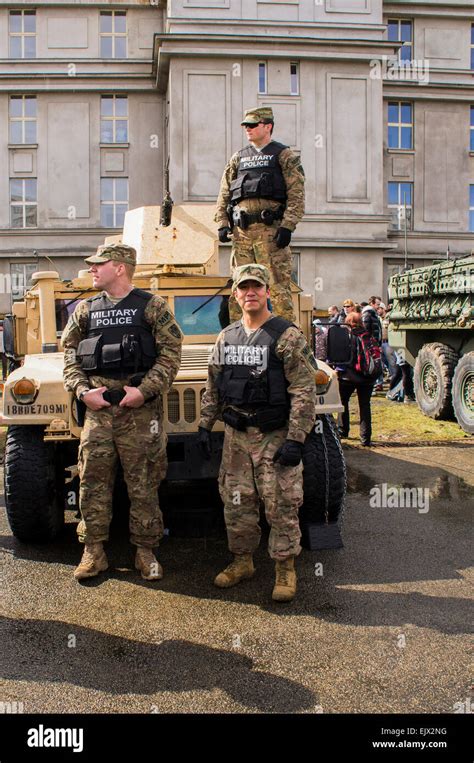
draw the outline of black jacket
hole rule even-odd
[[[362,316],[362,320],[365,330],[380,344],[382,340],[382,326],[381,321],[375,309],[371,307],[367,307],[363,309]]]

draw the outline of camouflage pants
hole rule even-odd
[[[246,230],[235,227],[233,231],[233,238],[231,260],[231,269],[244,264],[255,263],[263,265],[269,269],[271,282],[270,287],[272,307],[274,314],[285,318],[291,322],[295,322],[295,315],[291,293],[292,256],[290,247],[279,249],[273,239],[281,221],[275,221],[272,226],[267,226],[262,223],[254,223]],[[232,295],[229,302],[230,321],[235,321],[241,319],[241,309]]]
[[[82,518],[77,529],[79,540],[84,543],[107,541],[112,514],[113,487],[119,459],[121,463],[130,501],[130,539],[133,544],[151,547],[157,546],[163,534],[163,522],[158,500],[158,488],[167,471],[166,445],[167,439],[155,401],[146,403],[140,408],[121,408],[117,405],[98,411],[87,410],[79,450],[80,506]]]
[[[263,434],[258,428],[251,427],[242,433],[226,425],[222,459],[219,477],[219,490],[223,501],[229,548],[233,554],[253,553],[259,545],[261,532],[259,524],[260,500],[263,501],[266,517],[270,526],[269,549],[270,558],[282,560],[301,552],[298,511],[303,501],[302,464],[293,467],[274,464],[272,458],[279,446],[286,440],[287,428]]]

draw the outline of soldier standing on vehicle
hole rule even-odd
[[[136,250],[129,246],[115,244],[99,247],[96,255],[86,258],[98,295],[79,302],[62,335],[64,351],[64,384],[85,406],[85,418],[79,450],[80,508],[82,518],[78,526],[79,540],[85,544],[83,557],[74,574],[78,580],[95,576],[109,567],[102,543],[108,539],[115,474],[120,459],[130,500],[130,541],[136,548],[135,566],[145,580],[159,580],[164,573],[153,552],[163,534],[162,516],[158,502],[158,487],[167,470],[166,437],[163,426],[162,396],[171,386],[179,368],[181,354],[182,334],[165,301],[161,297],[133,287],[132,279],[136,262]]]
[[[316,389],[315,380],[316,362],[303,334],[283,317],[273,317],[268,308],[270,273],[261,264],[239,266],[234,273],[233,292],[243,313],[242,319],[225,328],[219,335],[210,360],[208,381],[202,403],[198,442],[205,457],[210,457],[210,432],[218,417],[226,423],[219,487],[223,501],[229,548],[235,559],[214,581],[218,587],[227,588],[253,576],[255,571],[252,556],[260,542],[259,501],[263,501],[270,528],[269,553],[276,563],[276,579],[272,597],[275,601],[288,601],[294,598],[296,591],[295,557],[301,552],[298,511],[303,501],[302,458],[305,441],[315,422]]]
[[[270,292],[273,312],[293,322],[295,318],[291,294],[292,255],[289,246],[292,234],[304,213],[304,173],[299,156],[286,146],[271,139],[274,122],[273,111],[269,106],[246,110],[242,124],[245,128],[249,145],[232,156],[223,173],[217,204],[215,219],[218,225],[218,235],[221,243],[229,242],[232,233],[231,271],[235,266],[251,263],[264,264],[270,271]],[[231,320],[237,320],[241,315],[235,300],[231,299],[229,304]]]

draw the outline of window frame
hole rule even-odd
[[[405,18],[387,18],[387,39],[390,41],[401,42],[402,44],[398,51],[398,60],[399,64],[404,64],[414,60],[414,23],[413,19]],[[410,41],[402,41],[401,27],[402,23],[410,23]],[[389,24],[397,25],[397,38],[392,39],[389,35]],[[403,55],[402,51],[409,51],[409,57]],[[409,42],[409,44],[405,43]]]
[[[129,120],[128,95],[116,94],[101,94],[100,113],[100,143],[111,145],[128,143],[129,137]],[[126,122],[126,136],[125,140],[117,141],[117,130],[116,125],[117,121],[122,121]],[[104,139],[102,130],[103,122],[112,122],[112,140],[108,141]],[[116,107],[117,99],[123,99],[126,103],[126,116],[116,116]],[[112,116],[103,115],[102,110],[103,101],[107,99],[112,101]]]
[[[126,209],[124,215],[129,208],[129,176],[123,176],[107,177],[101,176],[100,181],[100,225],[104,228],[123,228],[123,221],[119,222],[117,220],[117,207],[126,205]],[[116,180],[125,180],[127,189],[127,198],[126,202],[123,200],[117,200],[116,195]],[[102,198],[102,180],[112,181],[113,197],[111,200],[106,200]],[[111,226],[105,225],[102,221],[103,207],[112,207],[113,217],[113,225]]]
[[[101,10],[99,13],[99,57],[107,60],[114,59],[125,60],[128,56],[128,35],[127,14],[127,10]],[[101,19],[106,16],[110,16],[112,20],[112,28],[111,32],[101,32]],[[116,38],[125,38],[125,56],[116,56]],[[110,37],[112,46],[112,55],[108,56],[104,55],[102,49],[102,39]],[[115,19],[119,17],[125,17],[125,32],[119,32],[115,31]]]
[[[33,95],[9,95],[9,143],[13,145],[37,145],[37,97]],[[34,122],[35,128],[35,135],[33,141],[26,141],[26,122]],[[12,124],[21,122],[21,136],[22,140],[18,142],[12,139]],[[15,100],[21,100],[21,116],[15,117],[11,115],[11,106],[13,98]],[[25,111],[26,99],[31,99],[35,105],[35,116],[33,117],[26,116]]]
[[[469,232],[474,232],[474,184],[469,184],[469,207],[468,228]]]
[[[295,96],[300,96],[300,71],[299,62],[293,61],[290,64],[290,95]],[[293,78],[292,67],[295,67],[296,87],[296,91],[293,90]]]
[[[410,187],[410,203],[406,203],[407,217],[407,230],[413,230],[413,211],[414,189],[414,185],[413,181],[397,181],[389,180],[387,187],[387,208],[390,210],[398,210],[398,228],[392,221],[392,230],[401,231],[405,230],[402,221],[403,216],[401,212],[405,207],[404,201],[401,197],[402,190],[402,186],[406,185]],[[390,203],[390,185],[394,185],[398,186],[397,203]]]
[[[388,101],[387,108],[387,146],[389,150],[412,151],[414,148],[414,103],[410,101]],[[411,134],[410,146],[406,148],[401,145],[402,141],[402,129],[410,128]],[[390,127],[397,127],[397,141],[398,145],[394,146],[390,146]],[[402,121],[402,106],[410,106],[410,122],[406,122]],[[398,110],[398,121],[394,122],[390,122],[390,106],[396,106]]]
[[[13,9],[9,9],[8,22],[8,50],[9,58],[18,59],[32,59],[37,57],[36,42],[37,35],[36,24],[36,10],[12,8]],[[20,38],[21,44],[21,53],[20,57],[12,55],[11,48],[12,39]],[[25,53],[25,38],[34,38],[34,54],[26,56]],[[21,30],[18,32],[11,30],[11,21],[12,17],[18,15],[21,17]],[[34,32],[25,32],[25,16],[30,16],[34,18]]]
[[[18,230],[25,229],[32,229],[38,227],[38,186],[36,177],[9,177],[9,197],[10,219],[10,228]],[[21,182],[22,186],[22,193],[20,201],[12,201],[12,182]],[[33,181],[35,182],[35,201],[26,200],[26,182]],[[13,225],[13,216],[12,207],[21,207],[22,211],[22,226]],[[27,208],[35,208],[35,225],[26,225],[26,216]]]
[[[258,64],[258,94],[263,95],[267,94],[268,88],[268,69],[267,62],[261,61]],[[264,79],[264,89],[261,89],[261,79],[260,75],[262,70],[261,67],[263,67]]]
[[[470,129],[469,131],[470,135],[470,139],[469,143],[471,152],[474,152],[474,105],[470,105]]]

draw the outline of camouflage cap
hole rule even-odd
[[[102,264],[110,260],[136,265],[136,251],[133,247],[123,244],[110,244],[99,246],[96,254],[85,259],[85,262],[89,264]]]
[[[255,125],[262,121],[267,123],[274,122],[273,112],[271,107],[258,107],[246,111],[241,125],[251,124]]]
[[[238,267],[234,270],[233,277],[233,289],[235,289],[238,285],[244,281],[249,280],[257,281],[257,282],[269,287],[270,283],[270,274],[268,270],[265,266],[257,264],[246,264]]]

